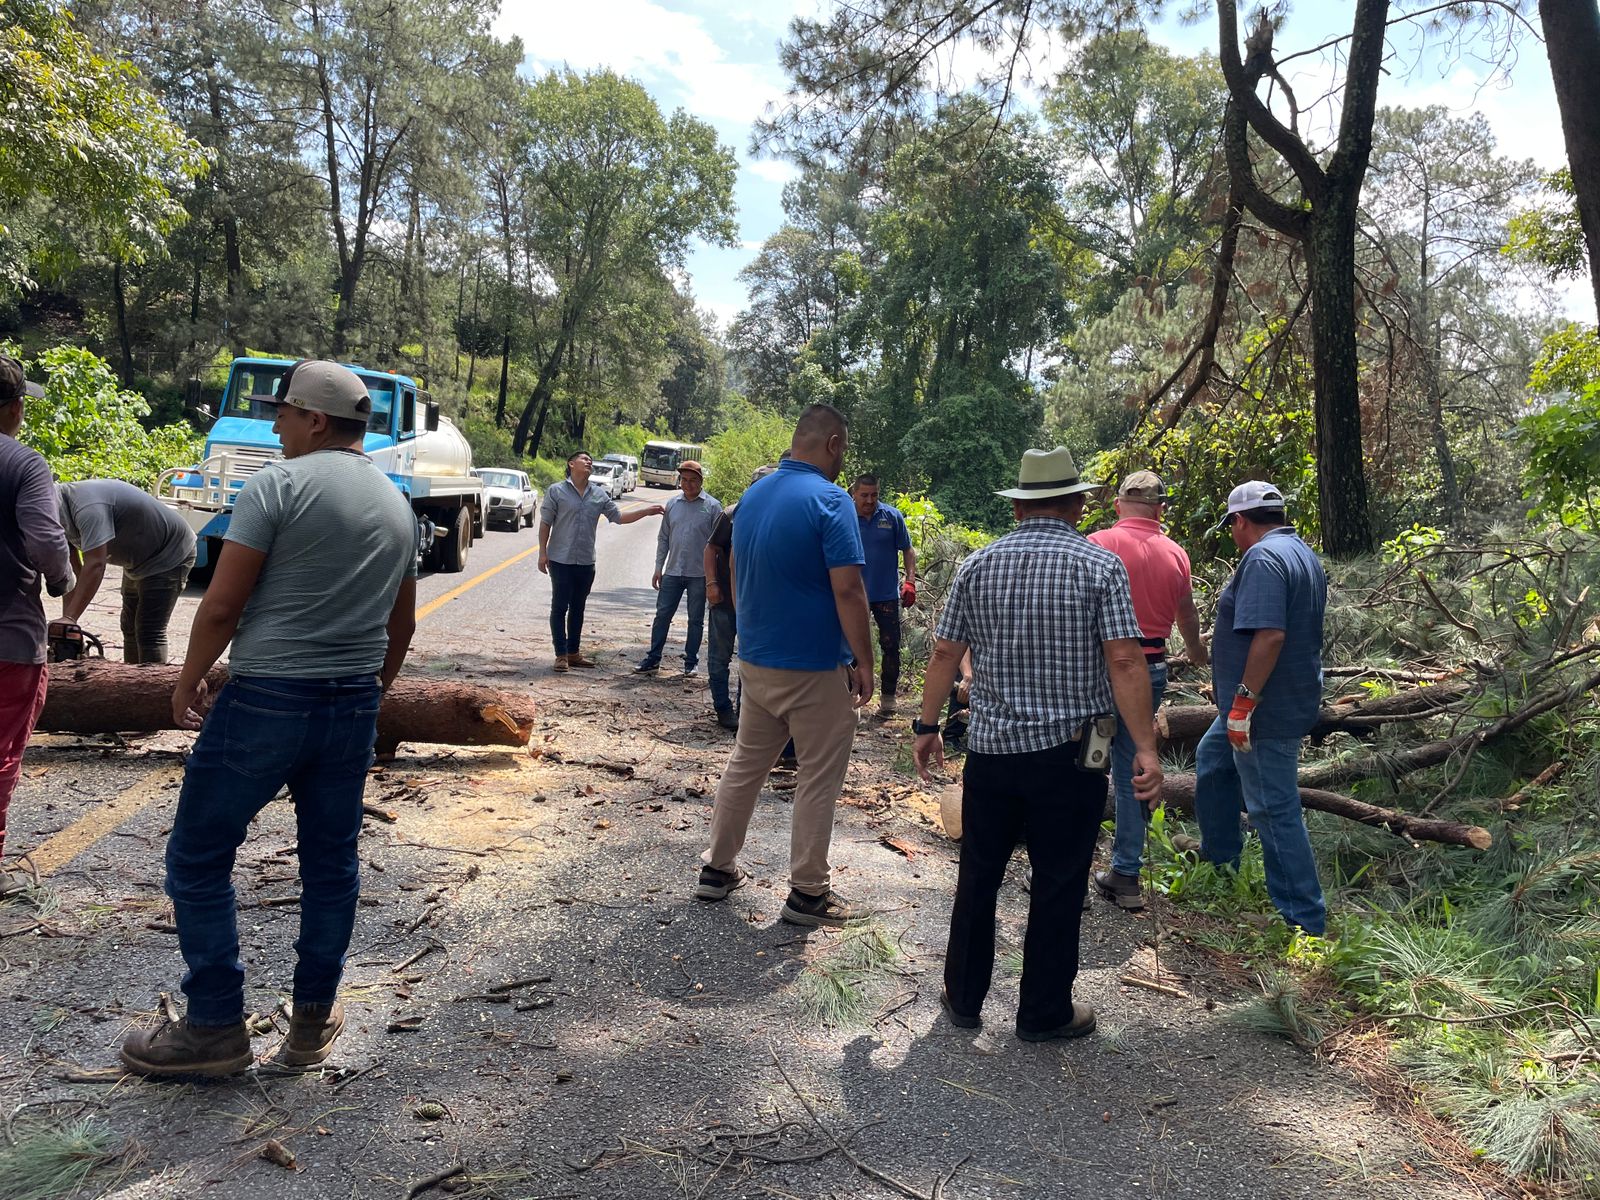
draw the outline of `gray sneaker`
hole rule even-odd
[[[1138,875],[1130,876],[1114,870],[1094,872],[1093,879],[1095,889],[1125,911],[1138,911],[1144,908],[1145,900]]]
[[[730,892],[743,885],[749,876],[736,864],[731,871],[723,871],[705,864],[700,871],[696,887],[693,892],[694,898],[710,901],[719,901],[725,899]]]
[[[791,889],[787,900],[779,916],[787,923],[808,927],[842,928],[850,921],[863,915],[832,890],[815,897]]]

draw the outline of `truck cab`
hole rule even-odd
[[[463,571],[473,537],[483,531],[483,485],[472,472],[470,446],[411,377],[346,364],[365,382],[373,404],[362,448],[408,499],[418,519],[418,547],[424,564],[445,571]],[[233,360],[215,422],[206,439],[204,462],[164,471],[152,490],[180,513],[198,536],[196,571],[203,578],[220,551],[235,499],[247,479],[265,463],[282,455],[281,443],[272,428],[277,406],[269,401],[276,385],[295,360],[248,357]]]

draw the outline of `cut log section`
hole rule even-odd
[[[460,682],[400,676],[385,695],[379,712],[377,746],[379,754],[391,753],[401,742],[523,747],[530,743],[535,711],[533,698]],[[171,711],[171,698],[180,666],[134,666],[95,659],[51,666],[46,703],[37,726],[40,731],[92,734],[149,732],[175,728]],[[213,696],[228,679],[226,668],[216,666],[207,677]]]
[[[1366,735],[1384,725],[1426,719],[1471,693],[1469,681],[1456,679],[1431,686],[1405,689],[1384,697],[1347,703],[1336,703],[1324,706],[1309,736],[1317,742],[1336,732]],[[1157,716],[1157,733],[1168,743],[1194,745],[1217,718],[1218,709],[1211,705],[1185,705],[1165,708]]]

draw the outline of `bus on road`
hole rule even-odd
[[[678,465],[685,460],[702,461],[703,447],[697,444],[652,440],[645,443],[640,462],[640,477],[648,484],[670,488],[676,486]]]

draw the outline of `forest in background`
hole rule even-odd
[[[1154,44],[1139,24],[1159,2],[861,0],[794,23],[780,49],[792,101],[755,123],[755,144],[797,166],[784,221],[743,272],[751,303],[725,330],[696,306],[682,268],[689,245],[734,239],[734,154],[693,114],[663,112],[638,83],[603,71],[520,75],[524,48],[492,37],[490,3],[91,3],[71,12],[53,0],[0,0],[0,326],[51,390],[28,431],[61,473],[147,477],[194,447],[193,415],[235,353],[325,354],[419,375],[466,429],[481,464],[523,460],[548,481],[569,448],[630,449],[657,431],[707,441],[715,495],[734,500],[752,468],[777,456],[801,405],[826,399],[852,418],[851,469],[874,469],[907,509],[926,578],[913,652],[961,556],[1010,524],[994,495],[1026,446],[1066,443],[1091,479],[1154,465],[1174,488],[1169,523],[1194,556],[1204,612],[1232,554],[1213,527],[1232,484],[1264,476],[1289,491],[1298,528],[1332,560],[1328,706],[1300,778],[1335,918],[1326,940],[1245,919],[1269,910],[1254,842],[1239,875],[1223,876],[1171,848],[1180,794],[1154,828],[1155,886],[1190,915],[1184,932],[1260,986],[1242,1014],[1450,1119],[1425,1135],[1494,1184],[1600,1195],[1600,848],[1591,819],[1599,799],[1600,341],[1554,309],[1554,281],[1600,277],[1600,12],[1565,0],[1400,7],[1356,0],[1333,55],[1333,97],[1295,97],[1282,65],[1313,48],[1275,46],[1282,6],[1258,18],[1211,5],[1219,53],[1181,56]],[[1383,75],[1428,52],[1504,61],[1549,57],[1569,153],[1568,169],[1544,175],[1472,114],[1385,104]],[[1025,79],[1029,46],[1049,35],[1074,47],[1052,78]],[[1171,721],[1206,713],[1200,680],[1177,664]],[[945,70],[954,47],[976,48],[990,67],[960,82]],[[1184,738],[1172,736],[1173,780],[1190,769]]]

